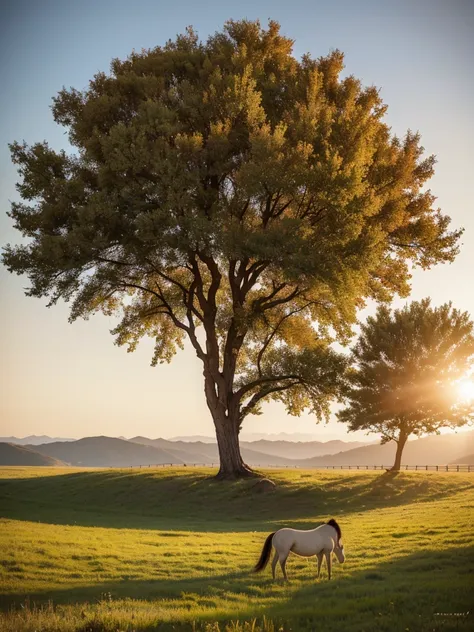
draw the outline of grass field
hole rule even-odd
[[[0,629],[9,631],[107,632],[141,630],[271,631],[324,630],[350,632],[474,630],[474,614],[456,616],[470,610],[474,588],[473,474],[294,471],[275,470],[267,473],[277,484],[276,492],[258,495],[251,488],[255,481],[220,483],[211,479],[211,470],[188,468],[133,470],[78,470],[54,468],[4,468],[0,470]],[[291,557],[287,568],[291,583],[272,582],[269,567],[261,576],[251,573],[267,534],[283,526],[311,528],[334,516],[342,526],[347,558],[345,565],[334,564],[332,582],[315,578],[315,560]]]

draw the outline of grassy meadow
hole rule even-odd
[[[346,632],[474,630],[474,614],[455,616],[470,609],[474,587],[473,474],[423,472],[380,472],[275,470],[264,472],[278,484],[275,493],[259,494],[252,490],[253,480],[222,484],[211,479],[212,470],[187,468],[116,470],[75,470],[71,468],[0,468],[0,629],[10,631],[102,632],[158,630],[192,630],[246,632],[300,630],[332,630]],[[287,567],[290,583],[273,582],[269,567],[259,576],[251,572],[267,534],[283,526],[310,529],[333,516],[341,524],[347,557],[345,565],[333,564],[333,579],[328,583],[324,566],[321,579],[316,580],[316,560],[290,557]]]

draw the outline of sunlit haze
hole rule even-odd
[[[427,155],[436,154],[438,162],[430,186],[443,212],[452,218],[452,228],[465,227],[460,253],[453,264],[414,272],[411,300],[431,296],[434,306],[452,300],[455,307],[474,313],[474,294],[471,289],[474,266],[474,215],[472,207],[472,168],[474,81],[472,72],[474,5],[468,1],[427,0],[391,2],[341,0],[337,3],[297,0],[288,3],[211,0],[205,3],[150,1],[85,2],[71,3],[57,0],[34,3],[21,0],[2,4],[0,24],[1,73],[0,166],[0,244],[18,243],[21,238],[6,215],[11,201],[20,199],[15,189],[17,175],[6,144],[15,140],[32,143],[46,139],[54,149],[69,148],[64,131],[52,121],[51,98],[64,86],[82,89],[97,71],[107,70],[112,57],[124,58],[133,50],[157,46],[193,25],[202,39],[220,29],[228,18],[260,19],[264,25],[269,17],[280,22],[283,33],[295,40],[294,53],[298,58],[307,51],[315,58],[337,48],[345,52],[346,74],[353,74],[367,84],[377,86],[389,107],[387,119],[395,134],[402,135],[409,129],[420,131]],[[115,320],[100,316],[68,324],[68,306],[61,304],[47,310],[46,301],[23,296],[29,280],[8,274],[3,267],[0,271],[1,299],[0,305],[2,368],[0,403],[0,436],[44,434],[76,438],[91,435],[169,437],[180,435],[213,435],[213,424],[205,403],[201,365],[189,345],[168,365],[150,366],[153,344],[144,340],[135,353],[127,354],[125,348],[115,346],[110,332]],[[282,405],[265,405],[263,415],[246,419],[243,433],[304,433],[320,440],[365,438],[364,432],[347,434],[342,424],[317,425],[312,416],[288,417]],[[468,379],[459,384],[460,398],[474,398],[474,383]],[[360,314],[363,319],[374,309],[370,305]],[[397,308],[406,301],[396,300]]]
[[[474,399],[474,381],[466,379],[461,381],[457,385],[457,387],[459,394],[461,400],[470,400]]]

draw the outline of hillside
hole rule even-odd
[[[213,443],[176,441],[172,441],[160,438],[156,439],[151,439],[144,437],[137,436],[130,439],[131,443],[141,444],[156,448],[165,450],[169,453],[179,455],[182,460],[180,462],[191,464],[207,465],[218,462],[219,457],[217,444]],[[273,465],[292,466],[299,465],[296,460],[287,458],[284,456],[277,456],[249,448],[245,445],[241,445],[241,453],[243,458],[247,464],[254,466],[258,465],[265,466]]]
[[[140,436],[129,439],[130,442],[138,444],[147,445],[156,448],[162,449],[180,459],[179,463],[194,463],[205,464],[212,463],[215,459],[216,452],[212,449],[212,443],[209,451],[207,444],[202,444],[198,442],[191,444],[184,442],[176,442],[160,438],[155,440]]]
[[[402,465],[418,465],[445,464],[449,463],[474,449],[474,431],[456,433],[454,434],[436,435],[410,441],[406,444],[402,458]],[[332,465],[391,465],[395,457],[396,446],[393,441],[383,445],[377,444],[362,447],[332,455],[307,459],[300,463],[301,466]]]
[[[47,456],[29,448],[24,446],[15,445],[10,443],[0,442],[0,465],[5,466],[50,466],[65,465],[62,462],[50,456]]]
[[[279,441],[259,440],[254,442],[240,441],[242,453],[247,455],[250,463],[262,462],[269,464],[276,464],[275,458],[268,459],[268,456],[278,457],[277,462],[290,465],[293,461],[316,456],[332,454],[356,448],[368,444],[360,442],[346,442],[337,440],[325,442],[314,441],[310,442],[301,442]],[[214,462],[218,454],[216,442],[169,440],[160,438],[152,439],[141,436],[135,436],[128,441],[161,448],[173,453],[179,453],[182,459],[188,454],[188,461],[205,464],[210,462]]]
[[[138,436],[128,440],[102,436],[85,438],[75,441],[66,441],[47,443],[37,446],[29,446],[30,450],[75,466],[106,467],[123,467],[168,464],[208,465],[219,462],[217,443],[173,441],[162,439],[154,439]],[[376,443],[338,452],[305,458],[307,454],[314,455],[329,445],[329,449],[338,447],[340,442],[314,442],[306,443],[273,442],[260,440],[256,442],[242,442],[241,451],[244,461],[251,466],[273,466],[306,467],[352,465],[371,466],[392,465],[395,453],[395,444],[391,443],[381,445]],[[432,436],[407,442],[402,460],[403,465],[441,465],[463,458],[474,451],[474,431],[447,435]]]
[[[60,459],[69,464],[77,466],[100,467],[123,467],[153,464],[180,464],[184,461],[177,456],[157,447],[135,444],[125,440],[108,437],[100,436],[98,437],[90,437],[70,442],[58,442],[45,444],[37,446],[37,450],[43,454]]]
[[[396,446],[393,442],[382,445],[375,443],[334,453],[327,453],[317,456],[317,451],[324,450],[324,446],[330,445],[329,449],[338,447],[338,441],[324,443],[320,442],[296,443],[260,440],[255,442],[241,442],[241,450],[244,460],[250,465],[274,465],[303,467],[337,465],[391,465],[394,459]],[[436,435],[410,441],[406,445],[402,461],[404,465],[446,464],[474,450],[474,431],[445,435]],[[218,457],[217,444],[199,442],[189,443],[182,441],[171,441],[163,439],[148,439],[144,437],[135,437],[129,441],[162,448],[171,453],[178,453],[184,462],[202,464],[216,463]]]
[[[69,442],[58,442],[45,444],[35,447],[40,453],[58,459],[75,466],[100,467],[121,467],[169,464],[179,465],[185,463],[198,465],[218,463],[218,450],[216,444],[186,444],[182,442],[172,443],[162,439],[154,440],[147,440],[148,444],[109,437],[101,437],[91,437]],[[249,465],[295,465],[295,461],[281,457],[277,459],[273,456],[243,448],[242,453],[243,457]]]
[[[466,465],[464,464],[474,465],[474,453],[473,453],[466,455],[454,460],[449,463],[453,464],[461,464]]]
[[[281,440],[261,440],[251,442],[241,441],[240,446],[271,455],[280,456],[291,459],[302,459],[335,454],[368,445],[369,442],[348,441],[334,440],[326,442],[315,441],[301,442],[293,442]]]

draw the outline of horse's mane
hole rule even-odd
[[[342,534],[341,533],[341,529],[336,520],[332,519],[330,519],[326,524],[333,527],[336,531],[337,532],[338,540],[340,540]]]

